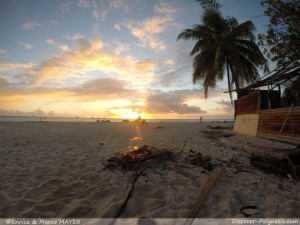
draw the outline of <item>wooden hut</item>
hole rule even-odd
[[[238,133],[254,136],[269,138],[300,145],[300,106],[292,106],[288,108],[280,108],[280,100],[281,86],[288,86],[290,82],[300,78],[300,63],[296,61],[280,69],[276,70],[249,86],[239,90],[237,94],[238,98],[235,104],[235,116],[234,131]],[[259,90],[260,87],[267,87],[267,90]]]

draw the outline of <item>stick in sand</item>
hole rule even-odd
[[[117,219],[119,218],[126,206],[128,201],[132,195],[134,188],[135,184],[137,181],[140,175],[144,174],[143,173],[146,169],[145,167],[143,170],[139,171],[140,162],[139,164],[138,162],[138,165],[136,169],[134,178],[132,182],[131,181],[131,186],[128,192],[127,193],[126,197],[118,212],[112,221],[109,225],[114,225]]]
[[[233,156],[220,170],[216,172],[210,177],[206,178],[201,188],[200,194],[197,199],[195,204],[191,211],[188,213],[187,218],[191,218],[187,223],[186,225],[189,225],[193,223],[194,218],[195,218],[207,199],[209,194],[217,183],[217,182],[221,177],[225,170],[229,165],[229,163],[233,160],[235,156]]]
[[[181,150],[175,157],[177,160],[178,158],[183,152],[185,146],[188,139],[188,137],[186,138]]]

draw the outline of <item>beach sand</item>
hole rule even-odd
[[[120,217],[174,218],[201,217],[232,218],[245,216],[239,212],[242,207],[253,206],[258,207],[252,210],[252,217],[299,217],[300,199],[300,183],[295,180],[271,174],[257,169],[249,164],[248,153],[236,147],[208,137],[200,131],[206,130],[207,123],[150,123],[146,126],[137,126],[133,123],[91,123],[49,122],[0,122],[0,218],[17,217],[48,217],[115,218],[120,208],[125,199],[136,171],[125,171],[121,169],[103,169],[107,159],[120,152],[132,149],[136,146],[149,145],[160,149],[165,148],[171,149],[177,155],[183,147],[183,151],[178,160],[154,165],[145,170],[135,184],[132,195]],[[209,171],[201,167],[192,165],[184,160],[191,151],[210,155],[213,170]],[[267,146],[273,145],[271,141],[240,135],[236,135],[227,138],[231,143]],[[228,123],[210,124],[210,125],[233,126]],[[282,144],[276,144],[282,148],[290,148],[290,146]]]

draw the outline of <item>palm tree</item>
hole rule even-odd
[[[255,27],[251,21],[247,21],[241,24],[234,18],[224,18],[220,12],[220,5],[214,0],[198,0],[204,8],[203,23],[202,25],[197,24],[179,34],[177,40],[182,39],[187,40],[191,39],[197,41],[190,54],[194,56],[193,63],[193,69],[192,79],[194,84],[198,81],[203,81],[203,86],[205,90],[205,98],[209,97],[208,96],[209,89],[215,87],[217,82],[224,79],[224,72],[226,71],[228,82],[228,87],[231,100],[232,100],[231,92],[232,92],[234,85],[237,91],[246,83],[250,83],[257,79],[259,75],[257,68],[259,65],[267,71],[267,62],[256,43],[255,42],[255,37],[253,34]]]

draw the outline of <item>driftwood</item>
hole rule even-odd
[[[222,126],[213,126],[207,125],[207,128],[212,129],[233,129],[233,127],[231,126],[224,126],[226,127]]]
[[[300,174],[300,150],[290,150],[270,149],[266,149],[264,150],[256,151],[252,151],[250,155],[250,162],[253,166],[284,176],[290,176],[293,178],[299,178]]]
[[[114,156],[108,159],[106,164],[103,169],[115,169],[119,167],[123,168],[124,169],[131,169],[136,165],[139,163],[150,162],[151,160],[158,159],[159,157],[160,160],[173,157],[172,156],[172,152],[168,150],[164,149],[160,150],[154,147],[147,145],[143,145],[143,146],[139,148],[136,150],[129,151],[122,154],[118,157]]]
[[[204,131],[203,133],[209,137],[217,139],[226,144],[232,147],[232,149],[238,149],[247,152],[250,160],[250,164],[260,169],[266,170],[272,173],[278,174],[286,177],[298,179],[300,178],[300,148],[294,149],[278,149],[270,147],[254,146],[246,144],[237,143],[226,138],[226,133],[219,131]]]
[[[209,138],[220,139],[218,138],[225,137],[230,137],[236,135],[232,133],[227,133],[220,131],[210,131],[206,130],[208,131],[202,131],[202,133],[206,135]]]

